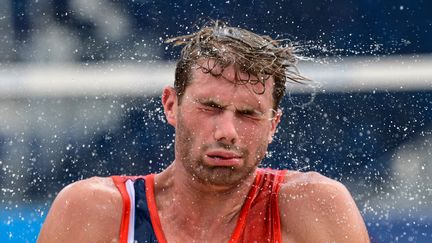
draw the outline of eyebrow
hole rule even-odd
[[[210,98],[199,98],[195,100],[197,101],[196,102],[202,105],[214,107],[220,108],[224,108],[228,106],[227,105],[223,105],[217,102],[217,101]]]

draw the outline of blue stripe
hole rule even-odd
[[[134,238],[135,242],[142,243],[157,243],[156,234],[155,236],[154,230],[151,223],[150,214],[147,202],[145,188],[145,180],[141,178],[134,181],[134,185],[135,193],[135,217]]]

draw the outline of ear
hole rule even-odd
[[[167,119],[168,123],[175,127],[176,125],[177,101],[178,102],[176,93],[173,87],[168,86],[163,89],[162,98],[162,102],[166,119]]]
[[[273,137],[276,132],[278,124],[279,124],[282,114],[282,112],[279,108],[275,113],[275,114],[271,121],[271,130],[268,139],[268,143],[271,143],[273,141]]]

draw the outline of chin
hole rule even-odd
[[[239,184],[252,174],[256,167],[246,167],[238,168],[230,166],[220,166],[214,167],[200,166],[198,170],[194,173],[196,178],[202,183],[217,186],[234,186]]]

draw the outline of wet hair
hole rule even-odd
[[[273,77],[274,83],[273,97],[274,103],[274,108],[277,109],[282,98],[285,94],[286,90],[286,82],[303,83],[308,80],[299,73],[296,66],[299,58],[295,53],[295,48],[291,43],[285,44],[286,40],[275,40],[268,36],[256,34],[244,29],[230,26],[220,21],[211,21],[192,34],[175,37],[167,40],[166,43],[173,43],[175,46],[184,45],[180,58],[176,66],[174,87],[179,99],[179,104],[187,86],[192,78],[192,67],[197,65],[199,69],[216,77],[221,77],[224,69],[229,66],[234,65],[236,71],[234,83],[239,84],[253,84],[254,92],[262,95],[265,91],[265,82],[271,77]]]

